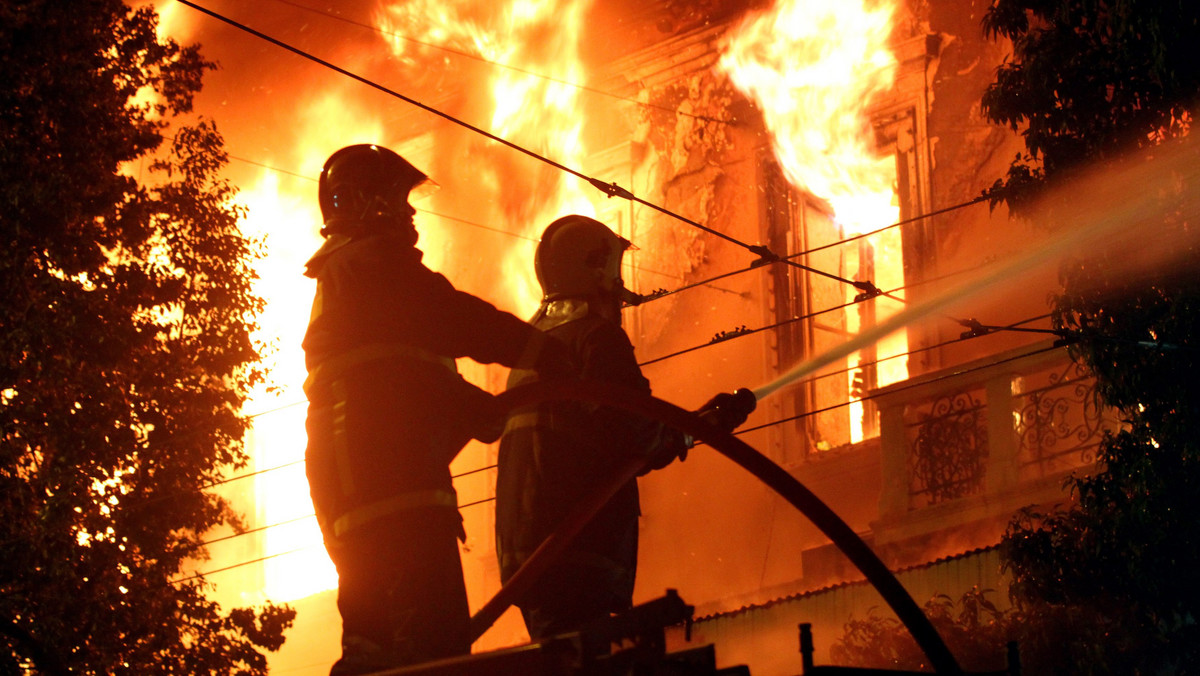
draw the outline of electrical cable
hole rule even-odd
[[[892,224],[822,245],[784,257],[780,262],[806,256],[830,248],[854,242],[867,237],[873,236],[888,230],[921,220],[947,213],[989,200],[990,195],[981,195],[973,199],[916,216],[903,219]],[[707,285],[716,281],[748,272],[763,267],[762,262],[756,262],[744,268],[722,274],[672,290],[660,290],[643,296],[638,305],[694,288]],[[898,301],[905,302],[902,298],[893,298]]]
[[[833,411],[859,402],[872,400],[880,395],[869,395],[785,418],[738,430],[732,433],[738,436]],[[1020,355],[949,373],[915,384],[896,387],[891,392],[908,390],[1023,358],[1058,349],[1057,344]],[[817,375],[803,382],[811,382],[843,373],[854,368],[878,364],[888,360],[905,357],[940,348],[981,336],[965,335],[941,343],[878,359],[874,361]],[[248,530],[201,543],[196,548],[265,530],[309,518],[314,518],[315,514],[311,513],[280,522]],[[205,575],[259,562],[265,560],[261,558],[198,574]],[[495,501],[493,496],[458,505],[459,510]],[[1048,314],[1025,319],[1003,328],[1010,328],[1047,318]],[[454,478],[496,468],[496,464],[454,475]],[[312,547],[308,546],[268,557],[281,556]]]
[[[286,0],[273,0],[275,2],[293,7],[375,32],[381,35],[396,38],[415,44],[444,52],[539,79],[629,103],[645,108],[651,108],[686,117],[719,124],[732,125],[734,121],[689,113],[635,99],[529,70],[516,66],[487,59],[482,56],[444,46],[415,39],[368,24]]]
[[[288,551],[263,556],[252,560],[236,563],[221,568],[200,572],[184,577],[169,581],[168,584],[174,585],[198,579],[201,579],[207,576],[266,561],[272,559],[297,553],[317,547],[323,547],[323,543],[318,543],[296,548]]]
[[[263,526],[248,529],[228,535],[201,542],[189,549],[196,549],[243,536],[266,531],[272,528],[284,526],[289,524],[316,517],[315,512],[310,512],[303,515]],[[497,468],[495,464],[451,476],[457,478],[462,476]],[[456,505],[458,509],[470,507],[495,498],[493,498]]]
[[[803,315],[793,317],[768,325],[753,329],[747,329],[743,327],[731,331],[718,333],[706,343],[697,345],[638,363],[640,367],[646,366],[692,352],[736,338],[751,335],[800,321],[808,320],[827,313],[845,309],[859,303],[869,300],[860,296],[849,302]],[[895,287],[891,292],[914,287],[918,284]]]
[[[889,360],[910,356],[946,346],[973,337],[987,335],[993,331],[971,335],[965,331],[959,338],[866,362],[850,367],[824,372],[810,380],[816,380],[867,366],[877,365]],[[231,477],[205,486],[196,490],[202,490],[238,480],[252,477],[263,473],[286,468],[304,462],[302,459],[274,467]],[[1047,318],[1050,314],[1045,314],[1016,322],[1007,326],[988,327],[997,331],[1020,331],[1058,334],[1052,330],[1044,329],[1019,329],[1020,325]],[[753,330],[757,332],[777,327],[827,312],[845,308],[850,304],[819,311],[808,316],[794,318],[772,325]],[[706,347],[715,343],[710,342],[675,353],[640,363],[639,367]],[[452,479],[496,468],[495,463],[453,475]],[[960,273],[951,273],[935,279],[925,280],[903,288],[913,288],[921,284],[942,280]],[[257,416],[280,410],[287,407],[282,407],[253,415]],[[752,332],[745,332],[734,336],[747,335]]]
[[[1021,359],[1059,349],[1061,345],[1057,343],[1052,345],[987,363],[946,373],[919,383],[900,385],[889,390],[888,394],[914,389]],[[826,413],[860,402],[874,399],[882,395],[874,394],[865,396],[785,418],[738,430],[734,434],[738,436]],[[943,347],[989,334],[974,334],[965,331],[960,337],[937,344],[886,357],[853,367],[858,368]],[[203,576],[221,572],[309,549],[317,545],[310,545],[285,552],[275,554],[201,573],[171,582],[176,584]],[[216,539],[202,544],[206,545],[301,520],[314,517],[315,513]],[[995,327],[1004,330],[1015,330],[1019,325],[1047,318],[1046,314],[1019,321],[1007,326]],[[494,496],[459,505],[458,510],[495,501]],[[808,380],[813,381],[851,370],[847,368],[814,376]],[[494,464],[457,475],[461,476],[495,468]],[[1039,333],[1043,330],[1032,330]]]
[[[854,286],[864,293],[879,293],[870,281],[854,281],[789,260],[782,259],[765,245],[751,245],[638,196],[615,183],[606,183],[501,137],[334,64],[303,50],[199,5],[189,0],[175,0],[182,4],[279,47],[393,97],[401,100],[516,151],[583,180],[610,197],[619,197],[644,206],[734,244],[757,256],[757,264],[763,264],[782,260],[786,264]]]
[[[1059,349],[1059,345],[1050,345],[1030,352],[1008,357],[992,362],[948,373],[917,383],[895,386],[889,393],[904,391],[924,387],[932,383],[938,382],[988,368]],[[877,394],[866,396],[853,400],[836,404],[820,409],[811,411],[756,426],[738,430],[736,434],[745,434],[838,409],[860,401],[866,401],[882,396]],[[958,341],[953,339],[950,343]]]
[[[500,234],[513,238],[535,243],[540,239],[497,228],[459,217],[453,216],[435,211],[421,208],[416,210],[420,213],[428,214],[441,219]],[[312,182],[317,183],[318,179],[295,172],[234,155],[227,155],[231,159]],[[678,279],[683,279],[677,275],[634,265],[628,265],[629,268],[638,272],[653,274]],[[716,290],[739,296],[743,293],[720,287],[712,287]]]
[[[885,226],[789,255],[769,264],[797,259],[830,248],[847,244],[911,223],[964,208],[988,200],[991,195],[982,195],[970,200],[916,216],[907,218]],[[717,281],[764,267],[763,262],[757,261],[746,267],[724,273],[671,290],[659,290],[642,296],[636,304],[639,305],[697,287],[708,286]],[[418,209],[418,211],[446,220],[536,243],[538,239],[485,225],[465,219],[425,209]],[[318,182],[318,179],[295,172],[234,155],[228,155],[231,159],[313,182]],[[678,276],[631,265],[630,269],[679,279]],[[884,292],[878,294],[906,303],[905,299],[896,297]],[[714,286],[715,290],[741,295],[739,292]],[[834,277],[839,281],[850,282],[839,277]],[[282,3],[286,0],[275,0]]]
[[[719,340],[715,340],[640,363],[639,366],[645,366],[688,353],[734,338],[753,334],[849,307],[859,300],[799,317],[795,317],[770,325],[756,329],[730,332]],[[238,475],[204,485],[195,490],[201,491],[232,482],[303,463],[302,459],[273,467]],[[1018,330],[1060,334],[1051,330],[1015,329],[1018,325],[1044,318],[1050,315],[1043,315],[1031,320],[1023,320],[1007,327],[986,327],[992,330],[976,333],[968,337],[971,332],[964,332],[962,338],[984,335],[995,330]],[[958,273],[951,273],[894,289],[911,288],[921,285],[943,280],[969,271],[963,271]],[[306,402],[295,402],[279,407],[247,416],[252,418],[304,404]],[[880,359],[870,363],[878,363],[886,359],[901,357],[950,344],[949,342]],[[451,476],[455,478],[494,468],[494,464]],[[164,496],[147,501],[156,503],[171,496]],[[827,376],[844,371],[839,370],[830,372]],[[870,364],[860,364],[854,368],[859,368]]]

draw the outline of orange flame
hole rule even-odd
[[[889,4],[850,1],[780,0],[772,9],[749,16],[731,34],[718,65],[738,89],[758,103],[773,139],[775,153],[790,183],[828,201],[842,225],[853,231],[868,230],[886,224],[895,213],[893,182],[895,173],[893,158],[876,156],[866,111],[874,96],[893,87],[897,66],[896,58],[887,47],[894,10]]]
[[[506,3],[472,2],[455,5],[429,0],[385,5],[378,21],[382,31],[404,36],[390,42],[397,57],[416,59],[433,46],[466,53],[487,62],[483,68],[488,98],[476,115],[489,121],[482,126],[498,136],[569,166],[580,166],[586,154],[582,137],[583,120],[578,103],[578,88],[567,83],[583,82],[585,75],[578,47],[588,0],[557,2],[549,0],[514,0]],[[548,222],[567,213],[596,214],[587,189],[580,181],[532,160],[520,163],[512,158],[513,150],[492,145],[479,154],[475,170],[482,191],[492,195],[493,213],[479,214],[516,236],[535,240]],[[503,255],[502,274],[493,276],[502,280],[501,297],[491,300],[528,316],[542,297],[532,271],[532,244],[515,242]]]
[[[790,184],[827,201],[844,231],[867,232],[897,221],[899,212],[895,190],[895,158],[877,153],[869,118],[869,106],[876,97],[894,87],[898,64],[888,45],[895,8],[886,1],[778,0],[773,8],[748,16],[730,35],[718,65],[740,91],[758,104],[772,138],[774,153]],[[901,287],[904,282],[900,233],[891,229],[872,239],[872,265],[847,251],[848,263],[872,269],[872,281],[881,289]],[[907,363],[903,358],[878,362],[877,384],[884,385],[908,378]],[[875,359],[907,352],[907,336],[900,331],[875,345]],[[861,402],[851,403],[851,441],[863,439]],[[876,302],[879,321],[900,309],[895,303]],[[846,313],[849,330],[859,330],[857,312]],[[854,354],[848,365],[860,364],[864,355]],[[856,290],[847,287],[847,302],[852,301]],[[846,388],[853,390],[853,376],[850,372]]]

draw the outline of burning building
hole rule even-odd
[[[1092,403],[1088,383],[1048,333],[1046,296],[1054,287],[1052,269],[1035,270],[983,289],[885,332],[890,320],[925,301],[953,295],[973,273],[1034,247],[1040,235],[979,198],[1019,148],[1017,136],[980,118],[979,101],[1007,47],[984,39],[978,21],[985,3],[938,0],[633,2],[457,3],[381,1],[362,8],[370,18],[372,58],[354,57],[393,89],[532,152],[551,164],[394,100],[370,102],[394,112],[306,145],[293,159],[312,167],[337,146],[378,140],[410,157],[442,186],[417,215],[427,260],[458,285],[522,316],[538,306],[531,258],[538,232],[566,212],[596,216],[635,244],[623,277],[649,300],[626,311],[625,324],[658,398],[693,409],[714,393],[748,386],[766,393],[741,436],[813,491],[869,543],[918,600],[984,586],[1004,597],[995,546],[1010,515],[1021,506],[1061,501],[1064,474],[1088,463],[1107,421]],[[883,603],[831,541],[758,481],[716,453],[699,446],[685,460],[641,479],[643,517],[636,603],[674,589],[697,610],[687,637],[681,627],[667,635],[673,647],[715,642],[721,663],[749,665],[755,676],[800,672],[796,624],[813,624],[820,663],[850,616],[863,617]],[[336,656],[337,619],[330,573],[287,561],[291,547],[268,539],[242,557],[269,557],[310,585],[289,600],[300,610],[296,629],[274,666],[289,673],[321,673]],[[473,609],[500,589],[492,532],[496,448],[474,443],[452,465],[468,534],[462,555]],[[356,115],[346,85],[307,104],[313,130],[326,130],[329,115]],[[298,517],[271,511],[283,494],[307,496],[300,471],[283,487],[259,487],[257,514],[267,524]],[[475,644],[478,652],[527,641],[519,616],[511,611]],[[498,392],[505,373],[464,363],[467,377]],[[277,467],[303,455],[302,441],[289,457],[259,458],[260,468]],[[609,197],[588,179],[629,190],[637,200]],[[327,646],[327,655],[296,657],[294,645]],[[821,357],[822,368],[794,379],[793,368]],[[279,579],[269,569],[247,584]],[[304,17],[315,24],[344,16]]]

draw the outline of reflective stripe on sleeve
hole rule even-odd
[[[347,410],[347,398],[343,380],[335,380],[331,385],[335,401],[333,406],[332,441],[334,460],[342,494],[347,496],[352,495],[356,491],[349,451],[349,443],[346,416]]]
[[[505,422],[504,432],[506,433],[520,429],[531,428],[538,427],[540,416],[535,410],[534,412],[517,413],[509,416]]]
[[[411,491],[373,502],[345,513],[333,522],[333,534],[339,537],[373,520],[402,511],[419,507],[434,506],[457,508],[457,496],[453,491],[434,490]]]

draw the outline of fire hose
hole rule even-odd
[[[549,400],[574,399],[621,409],[658,420],[705,442],[763,482],[796,508],[839,548],[875,588],[911,634],[938,674],[962,675],[961,668],[928,618],[892,573],[870,548],[843,520],[793,476],[737,437],[705,421],[693,413],[647,394],[609,383],[571,380],[531,383],[497,395],[500,406],[507,411]],[[623,464],[581,500],[556,529],[497,593],[471,619],[472,640],[477,639],[514,603],[534,585],[537,579],[562,553],[572,540],[620,487],[636,477],[648,462],[640,458]]]

